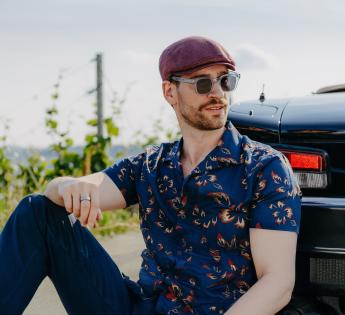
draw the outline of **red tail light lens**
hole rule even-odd
[[[328,181],[326,169],[326,160],[324,155],[318,153],[302,152],[284,150],[280,150],[288,159],[294,172],[294,174],[301,188],[315,189],[325,189],[328,185]]]
[[[304,153],[295,152],[283,151],[284,150],[280,151],[287,157],[290,163],[292,168],[295,170],[305,170],[322,172],[325,168],[325,160],[323,156],[318,154]]]

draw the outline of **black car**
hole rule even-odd
[[[254,140],[268,144],[282,152],[287,156],[297,178],[303,193],[301,226],[298,240],[296,274],[296,282],[293,297],[289,305],[281,314],[320,314],[324,315],[345,314],[345,84],[326,87],[322,88],[310,95],[302,97],[285,99],[266,99],[264,93],[256,100],[232,104],[229,113],[229,118],[239,131]]]

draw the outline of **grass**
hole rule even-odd
[[[132,207],[127,209],[121,209],[114,211],[109,211],[103,212],[103,218],[98,224],[92,231],[93,234],[102,236],[118,234],[124,233],[130,230],[138,230],[140,222],[139,221],[139,217],[137,208]]]

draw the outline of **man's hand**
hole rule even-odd
[[[81,180],[77,178],[67,179],[59,183],[58,188],[58,195],[62,198],[64,205],[66,209],[69,213],[73,213],[75,217],[79,219],[82,225],[86,225],[91,228],[95,226],[96,222],[102,218],[102,214],[100,206],[100,200],[99,187],[93,183],[89,183]]]
[[[120,209],[126,207],[126,202],[121,192],[111,179],[106,174],[99,172],[78,178],[68,177],[59,177],[54,179],[48,184],[44,194],[45,196],[55,203],[66,208],[66,210],[80,220],[81,224],[90,227],[94,227],[97,220],[102,219],[102,211]]]

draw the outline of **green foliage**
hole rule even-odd
[[[96,234],[102,235],[102,236],[106,235],[110,235],[114,234],[123,233],[129,230],[136,229],[139,227],[139,217],[137,208],[132,208],[128,209],[122,209],[112,212],[103,212],[103,219],[99,222],[97,227],[92,231]]]
[[[81,153],[73,150],[74,141],[69,135],[69,130],[61,130],[59,123],[59,113],[57,104],[59,100],[59,90],[60,85],[59,82],[55,86],[55,90],[51,97],[53,104],[45,111],[45,125],[47,132],[52,138],[52,144],[49,146],[55,157],[49,161],[45,161],[36,151],[31,151],[25,163],[21,163],[15,167],[6,155],[6,135],[0,137],[0,230],[10,213],[9,209],[13,209],[18,202],[24,195],[35,192],[42,192],[49,181],[55,177],[64,176],[72,176],[77,177],[96,172],[101,170],[110,165],[113,161],[108,155],[108,151],[111,147],[114,139],[119,136],[119,128],[114,121],[121,113],[121,107],[125,101],[125,98],[119,99],[115,96],[112,102],[112,116],[104,119],[103,123],[105,127],[105,135],[101,136],[97,134],[97,119],[91,119],[86,123],[91,127],[92,131],[85,136],[85,145]],[[104,234],[125,230],[128,222],[137,220],[131,211],[128,215],[121,211],[115,214],[105,214],[105,218],[100,224],[98,228]],[[110,221],[109,224],[105,224],[108,217]],[[7,123],[4,129],[8,130]],[[120,153],[115,157],[118,158]]]
[[[170,129],[165,128],[161,119],[159,118],[153,122],[153,131],[152,135],[144,134],[140,131],[137,132],[136,137],[140,136],[143,138],[136,143],[143,148],[144,148],[151,145],[158,144],[163,140],[166,141],[172,142],[177,140],[181,137],[181,133],[179,130],[177,131]]]
[[[71,151],[71,147],[73,146],[73,139],[69,137],[69,132],[67,131],[62,132],[59,128],[57,118],[58,114],[58,110],[55,104],[53,106],[46,110],[46,115],[45,122],[48,134],[50,134],[55,142],[50,147],[52,151],[56,153],[57,157],[52,160],[51,163],[52,168],[48,169],[45,176],[48,181],[56,177],[61,176],[82,176],[82,157],[76,152]],[[57,101],[56,95],[53,95],[53,99]]]
[[[4,147],[0,147],[0,189],[1,193],[2,193],[8,190],[10,186],[11,181],[13,178],[13,167],[10,160],[5,156],[5,151],[6,147],[2,146]]]
[[[1,222],[4,222],[8,218],[9,212],[8,204],[14,191],[12,184],[14,177],[14,168],[10,160],[6,155],[6,147],[7,149],[6,142],[7,136],[5,135],[0,137],[0,229],[1,227]],[[6,132],[9,128],[8,122],[5,122],[4,125]]]
[[[104,120],[105,126],[106,124],[107,134],[111,137],[115,137],[119,136],[119,127],[115,125],[115,124],[112,119],[112,118],[109,117]]]
[[[120,127],[115,123],[121,114],[121,107],[125,101],[126,97],[120,98],[114,93],[111,116],[104,118],[105,135],[97,135],[97,119],[91,119],[87,121],[90,131],[85,137],[85,145],[80,153],[73,150],[74,141],[69,134],[69,130],[62,130],[59,123],[59,113],[58,106],[60,85],[58,81],[52,96],[52,105],[45,111],[45,125],[47,133],[51,136],[52,140],[50,147],[54,157],[48,161],[44,160],[38,152],[31,151],[26,161],[17,165],[12,164],[11,160],[6,155],[6,135],[0,136],[0,230],[8,218],[10,212],[24,195],[35,192],[42,192],[49,181],[55,177],[64,176],[72,176],[77,177],[100,171],[122,156],[123,152],[118,152],[115,157],[109,157],[108,152],[114,141],[120,134]],[[111,212],[104,212],[102,220],[93,231],[95,234],[106,235],[123,232],[139,226],[138,208],[132,208]],[[142,139],[139,144],[143,147],[159,143],[161,139],[173,141],[180,137],[180,133],[164,127],[161,120],[157,119],[154,124],[153,134],[149,135],[138,132]],[[7,123],[4,130],[8,131]]]
[[[22,183],[22,188],[23,186],[22,193],[26,195],[36,191],[40,191],[44,187],[47,185],[48,179],[46,175],[48,170],[47,169],[47,162],[43,160],[41,156],[37,152],[33,151],[27,160],[26,164],[19,164],[19,171],[17,175],[17,180]]]
[[[109,157],[107,152],[111,147],[114,139],[119,136],[119,127],[115,123],[113,119],[120,115],[119,103],[113,103],[112,112],[112,116],[104,118],[103,122],[105,126],[106,131],[106,135],[102,136],[98,135],[97,130],[90,133],[85,136],[85,145],[82,158],[83,162],[83,168],[84,174],[88,174],[100,171],[110,165],[111,161]],[[86,123],[91,127],[97,127],[97,119],[91,119]]]

